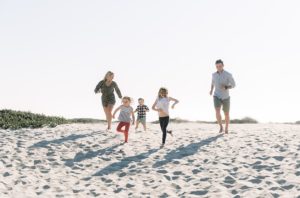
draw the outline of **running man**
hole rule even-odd
[[[228,130],[230,121],[230,114],[229,116],[230,108],[230,100],[229,89],[231,89],[235,87],[235,81],[230,73],[224,70],[224,64],[222,60],[217,60],[215,64],[216,66],[217,72],[213,73],[212,78],[212,83],[210,93],[211,96],[213,94],[215,108],[217,121],[220,127],[220,131],[218,132],[222,133],[224,129],[223,130],[221,111],[221,107],[223,107],[223,109],[225,116],[225,134],[228,134]],[[213,93],[214,90],[214,95]]]

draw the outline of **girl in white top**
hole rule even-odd
[[[165,88],[160,88],[158,95],[158,97],[152,107],[153,110],[158,112],[161,129],[163,134],[162,135],[162,147],[165,145],[167,133],[171,134],[172,136],[172,131],[168,131],[167,129],[169,122],[169,110],[170,102],[173,101],[172,108],[173,110],[175,107],[177,103],[178,105],[179,101],[177,99],[170,97],[168,97],[168,90]]]

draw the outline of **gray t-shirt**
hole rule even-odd
[[[216,86],[215,87],[214,96],[218,97],[220,99],[225,100],[223,99],[227,99],[230,97],[228,88],[227,90],[223,89],[225,85],[226,86],[231,86],[229,87],[234,88],[236,84],[235,83],[234,78],[233,80],[232,74],[224,70],[221,72],[217,72],[213,73],[212,78],[212,85]]]
[[[129,122],[130,124],[131,120],[131,115],[133,111],[133,108],[131,106],[127,107],[126,107],[122,105],[120,111],[120,113],[118,119],[121,122]]]

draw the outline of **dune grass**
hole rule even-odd
[[[0,110],[0,128],[5,129],[10,129],[14,130],[24,128],[34,128],[51,127],[55,127],[62,124],[81,123],[85,124],[86,123],[96,123],[105,122],[102,120],[88,118],[84,118],[66,119],[62,117],[52,116],[48,116],[41,114],[39,114],[28,112],[9,110],[5,109],[6,110]]]
[[[67,122],[69,121],[64,118],[60,117],[48,116],[41,114],[35,114],[30,112],[26,112],[10,110],[0,110],[0,128],[5,129],[10,129],[31,128],[40,128],[45,126],[54,127],[61,124],[64,124],[69,123]]]

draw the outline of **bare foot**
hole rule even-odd
[[[227,128],[225,131],[225,134],[228,134],[229,132]]]
[[[169,133],[173,138],[173,134],[171,130],[166,132]]]
[[[161,144],[160,149],[164,148],[164,145],[166,144]]]
[[[220,126],[219,134],[220,133],[224,132],[223,131],[223,126]]]

